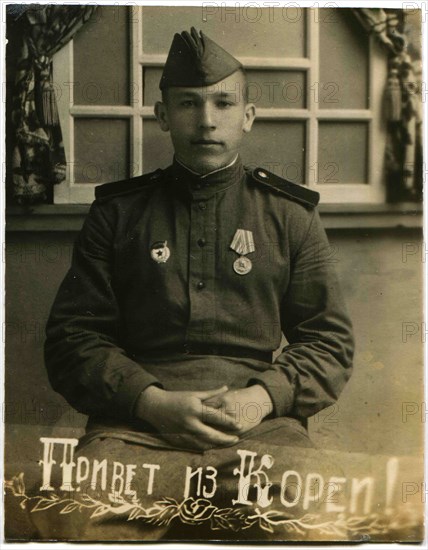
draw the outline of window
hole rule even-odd
[[[196,26],[240,59],[248,73],[250,98],[257,106],[257,117],[252,132],[245,137],[242,155],[245,164],[262,166],[290,180],[320,191],[323,203],[384,203],[383,163],[386,134],[382,117],[382,99],[387,70],[386,53],[365,33],[348,9],[256,8],[230,7],[228,12],[216,14],[203,13],[203,7],[136,7],[100,6],[95,15],[71,42],[54,56],[54,79],[60,92],[58,102],[68,164],[67,179],[55,188],[55,203],[90,203],[95,185],[138,175],[171,164],[172,152],[168,134],[159,131],[153,112],[153,105],[160,97],[158,86],[163,64],[174,32]]]

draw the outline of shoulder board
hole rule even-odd
[[[266,170],[261,168],[256,168],[251,173],[251,177],[256,181],[266,186],[266,187],[279,192],[289,198],[306,206],[314,207],[318,204],[320,196],[318,192],[313,191],[301,185],[293,183]]]
[[[132,193],[143,189],[158,182],[161,178],[164,172],[161,168],[154,172],[125,180],[103,184],[95,188],[95,198],[100,201],[104,201],[114,197],[120,196]]]

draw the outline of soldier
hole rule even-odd
[[[255,106],[247,101],[245,72],[240,62],[201,32],[175,34],[160,82],[163,100],[154,106],[160,130],[170,133],[175,153],[171,167],[142,176],[97,187],[95,200],[75,246],[72,265],[57,294],[48,323],[45,350],[46,364],[52,386],[77,410],[89,416],[86,432],[80,443],[81,455],[150,463],[150,458],[161,465],[199,464],[208,456],[223,473],[226,486],[238,461],[237,447],[264,449],[272,443],[296,447],[313,447],[306,431],[306,419],[336,401],[351,372],[353,349],[352,331],[332,265],[328,262],[329,246],[317,212],[318,194],[261,169],[247,170],[238,155],[244,134],[250,132],[255,116]],[[93,521],[90,527],[75,527],[75,536],[104,540],[158,538],[165,528],[149,529],[136,522],[127,522],[127,532],[95,530]],[[183,475],[169,469],[157,486],[158,496],[178,497],[183,494]],[[272,353],[280,346],[282,332],[288,343],[273,362]]]

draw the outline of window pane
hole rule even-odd
[[[306,103],[305,99],[306,93],[306,76],[304,71],[248,71],[248,85],[249,101],[255,103],[256,107],[265,108],[305,108]]]
[[[346,9],[320,9],[320,80],[319,87],[316,91],[319,95],[319,108],[332,109],[364,109],[368,107],[369,36],[354,19],[352,14]]]
[[[321,122],[319,125],[319,146],[318,183],[368,183],[368,124],[364,122]]]
[[[78,105],[123,105],[129,103],[129,45],[128,8],[99,6],[91,19],[76,34],[74,40],[74,102]]]
[[[302,71],[270,71],[248,71],[248,86],[249,100],[261,108],[305,108],[306,74]],[[156,101],[160,100],[161,96],[159,88],[159,83],[163,69],[158,68],[146,67],[144,70],[144,83],[143,85],[144,95],[143,99],[144,105],[154,105]]]
[[[168,166],[172,163],[173,155],[173,150],[169,133],[162,132],[159,127],[157,121],[153,120],[144,120],[143,125],[143,168],[144,173],[152,171],[158,168],[164,168]]]
[[[161,99],[161,93],[159,87],[159,83],[161,78],[162,72],[162,68],[155,68],[147,67],[143,69],[143,104],[148,106],[154,105],[157,101]]]
[[[74,131],[75,135],[75,183],[100,183],[120,180],[129,176],[129,121],[121,119],[103,119],[90,118],[86,119],[75,119]]]
[[[299,7],[267,8],[244,6],[236,7],[217,4],[215,6],[183,7],[143,7],[143,50],[145,54],[167,53],[175,33],[184,30],[189,30],[192,25],[201,30],[227,50],[237,57],[248,56],[283,58],[289,57],[305,57],[305,11]]]
[[[254,124],[252,131],[245,136],[242,156],[244,163],[253,167],[260,166],[280,176],[297,183],[302,183],[305,179],[304,165],[305,161],[305,122],[267,122],[263,121]]]

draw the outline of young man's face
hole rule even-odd
[[[173,87],[168,89],[166,93],[166,99],[164,103],[158,102],[155,107],[155,113],[162,130],[170,132],[172,141],[177,159],[196,172],[202,174],[225,166],[233,161],[239,150],[244,133],[250,131],[255,115],[255,106],[246,102],[244,92],[245,78],[240,70],[213,85],[204,87]]]

